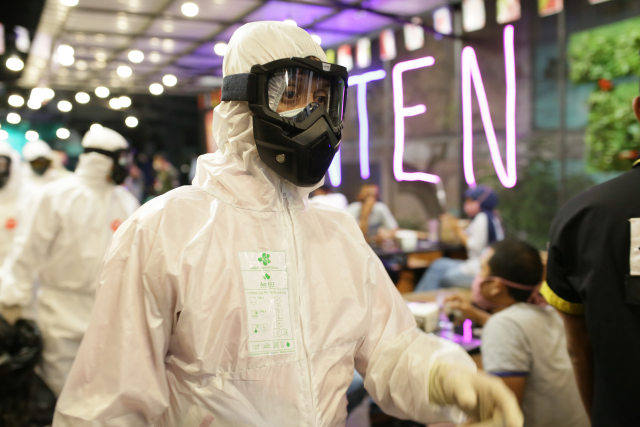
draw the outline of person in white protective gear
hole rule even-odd
[[[38,139],[26,143],[22,149],[22,156],[28,166],[24,167],[25,183],[35,189],[39,189],[47,183],[65,176],[70,173],[54,166],[55,155],[53,151],[45,141]]]
[[[475,372],[475,364],[461,347],[418,330],[409,310],[349,213],[309,205],[308,193],[319,186],[338,145],[347,76],[345,68],[326,63],[326,55],[303,29],[280,22],[256,22],[243,25],[231,37],[223,64],[223,102],[214,109],[214,134],[219,150],[199,157],[193,185],[177,188],[148,202],[118,229],[104,262],[90,325],[57,406],[53,426],[109,426],[313,426],[344,425],[347,414],[346,392],[355,369],[363,375],[366,389],[388,414],[419,420],[444,420],[456,413],[455,405],[475,419],[492,420],[498,425],[515,426],[523,424],[516,400],[498,380]],[[296,99],[309,103],[302,110]],[[268,84],[275,76],[281,83]]]
[[[40,285],[37,301],[37,321],[43,336],[43,358],[41,366],[41,377],[56,395],[60,393],[88,323],[93,304],[98,271],[113,234],[120,224],[139,207],[139,202],[125,189],[117,184],[113,176],[121,177],[122,171],[114,172],[124,166],[113,163],[119,153],[128,150],[128,143],[120,134],[108,128],[100,127],[88,131],[81,140],[85,151],[80,156],[75,172],[68,177],[47,184],[39,196],[36,209],[23,241],[17,247],[2,278],[0,304],[4,307],[27,307],[31,299],[33,282],[36,278]]]
[[[19,228],[22,223],[22,212],[25,202],[25,194],[22,190],[22,178],[20,174],[20,155],[5,141],[0,141],[0,264],[1,266],[11,249],[15,237]]]

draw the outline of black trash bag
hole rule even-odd
[[[24,427],[50,425],[55,404],[55,396],[37,376],[34,369],[41,359],[43,343],[40,331],[35,322],[25,319],[19,319],[12,326],[0,314],[0,427]]]

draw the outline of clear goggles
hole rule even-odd
[[[291,118],[295,121],[302,121],[318,109],[327,113],[334,122],[341,121],[343,116],[343,104],[346,86],[344,80],[337,77],[323,75],[319,72],[305,67],[292,66],[274,71],[267,76],[267,100],[269,109],[283,117]]]

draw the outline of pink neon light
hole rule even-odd
[[[357,86],[357,104],[359,128],[359,151],[360,173],[362,179],[367,179],[370,177],[369,146],[369,130],[368,113],[366,103],[366,87],[368,82],[378,80],[384,79],[387,73],[383,70],[376,70],[359,75],[349,76],[348,83],[349,86]],[[339,150],[336,154],[328,170],[329,178],[331,185],[337,188],[341,183],[341,156]]]
[[[461,62],[463,138],[463,166],[465,178],[468,185],[474,187],[476,183],[473,168],[473,140],[472,117],[471,81],[473,80],[476,95],[480,109],[483,126],[489,147],[494,168],[500,181],[504,187],[511,188],[515,186],[517,181],[516,160],[516,135],[515,131],[516,93],[514,47],[514,30],[512,25],[506,25],[504,31],[504,45],[506,88],[506,171],[503,164],[492,121],[482,78],[474,49],[468,46],[463,49]]]
[[[350,76],[348,80],[349,86],[357,85],[357,104],[359,127],[359,150],[360,174],[362,179],[367,179],[370,177],[369,146],[369,128],[368,115],[366,101],[366,90],[368,82],[383,79],[386,75],[385,70],[377,70],[358,75]]]
[[[392,73],[392,81],[394,102],[395,124],[394,152],[393,163],[393,170],[394,176],[397,181],[422,181],[432,183],[436,183],[440,181],[440,176],[422,172],[404,172],[403,167],[403,162],[405,138],[405,126],[404,121],[406,117],[410,117],[425,113],[427,109],[424,104],[420,104],[408,107],[404,106],[402,74],[406,71],[427,67],[434,65],[435,61],[433,57],[429,56],[421,58],[397,63],[393,68]]]
[[[472,325],[472,321],[469,319],[465,319],[463,322],[463,328],[462,341],[465,342],[470,342],[473,338]]]

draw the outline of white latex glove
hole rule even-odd
[[[501,427],[523,427],[523,417],[516,399],[514,395],[501,380],[483,373],[476,373],[463,366],[440,361],[436,361],[430,370],[429,383],[429,401],[438,405],[453,405],[461,409],[469,418],[477,423],[468,425],[478,427],[492,426]]]

